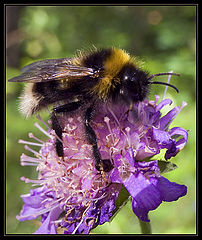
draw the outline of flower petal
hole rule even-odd
[[[186,195],[187,193],[187,187],[185,185],[181,185],[174,182],[171,182],[167,179],[163,177],[159,177],[161,178],[158,178],[157,187],[161,193],[162,199],[164,201],[171,202],[169,201],[174,201],[178,200],[178,198]]]
[[[156,107],[156,111],[160,111],[164,106],[169,104],[170,106],[172,104],[172,100],[170,99],[165,99],[161,101]]]
[[[188,138],[188,132],[186,130],[179,127],[176,127],[172,128],[169,132],[170,136],[178,135],[183,136],[183,139],[178,140],[176,144],[177,147],[181,149],[180,150],[186,145]]]
[[[171,110],[164,116],[160,119],[160,129],[162,130],[167,129],[171,122],[173,121],[180,111],[180,108],[177,106],[175,107]]]
[[[21,196],[24,202],[23,208],[22,209],[20,213],[20,216],[16,216],[17,219],[21,221],[27,220],[31,220],[36,218],[41,215],[40,214],[41,210],[45,209],[42,207],[41,202],[47,197],[43,196],[42,198],[41,193],[43,192],[43,188],[40,187],[40,188],[30,190],[30,194],[23,195]]]
[[[48,216],[47,217],[40,227],[35,232],[34,234],[55,234],[57,233],[56,228],[54,221],[58,219],[59,215],[61,214],[63,210],[58,207],[55,208],[49,212]]]
[[[176,143],[176,140],[173,140],[174,144],[175,145],[171,147],[166,151],[165,158],[166,159],[170,159],[170,158],[175,156],[178,152],[182,150],[186,144],[188,139],[188,134],[186,130],[179,127],[176,127],[172,128],[169,132],[169,134],[171,137],[175,135],[183,136],[183,138],[179,139]]]
[[[132,207],[134,212],[141,221],[149,221],[148,216],[148,212],[155,209],[160,205],[162,201],[161,199],[161,195],[157,188],[142,174],[137,172],[136,176],[133,174],[131,174],[130,178],[125,182],[124,183],[125,186],[132,197]]]
[[[164,148],[169,148],[169,147],[172,143],[172,139],[171,141],[170,136],[168,133],[169,132],[162,131],[164,130],[153,129],[153,137],[156,142],[157,140],[157,144],[158,142],[159,147]]]

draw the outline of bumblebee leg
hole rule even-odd
[[[55,130],[56,135],[61,139],[62,139],[62,129],[54,112],[52,112],[51,117],[52,125],[52,129]],[[64,156],[63,145],[61,141],[57,138],[56,139],[56,150],[57,154],[59,157],[63,157]]]
[[[53,108],[53,110],[55,113],[59,113],[70,112],[77,110],[82,104],[82,101],[75,101],[77,102],[73,102],[59,106],[55,108]]]
[[[77,101],[79,102],[74,102],[70,103],[54,108],[52,114],[51,113],[52,129],[56,131],[55,132],[58,137],[57,139],[56,137],[56,150],[57,154],[59,157],[63,157],[64,156],[63,145],[63,144],[58,138],[62,139],[62,127],[61,127],[59,122],[56,116],[56,113],[71,112],[77,110],[81,105],[81,101]]]
[[[84,121],[85,127],[86,138],[89,143],[90,144],[92,145],[92,149],[95,161],[95,168],[99,171],[103,170],[106,172],[110,171],[113,167],[113,166],[110,160],[108,159],[106,159],[102,160],[97,144],[97,138],[95,133],[93,129],[90,125],[90,121],[92,120],[93,112],[94,111],[92,107],[89,107],[86,111],[85,117]]]

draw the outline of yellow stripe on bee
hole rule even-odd
[[[112,48],[112,50],[111,54],[104,64],[105,74],[107,76],[115,77],[120,71],[125,64],[130,61],[130,57],[124,50],[120,49]]]
[[[114,79],[118,74],[125,64],[129,62],[131,58],[130,57],[124,50],[115,48],[112,48],[111,53],[111,54],[104,63],[104,74],[103,72],[104,77],[98,82],[94,88],[94,92],[95,92],[102,98],[106,98],[109,91],[111,87],[112,83],[112,79]],[[121,80],[117,78],[114,80],[118,82]]]

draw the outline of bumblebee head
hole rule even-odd
[[[132,65],[127,65],[123,68],[119,74],[120,83],[119,93],[119,97],[125,101],[129,103],[133,102],[133,103],[141,101],[143,101],[146,97],[148,93],[149,89],[148,78],[148,74],[145,72],[137,69],[131,64]]]
[[[179,74],[173,73],[160,73],[151,75],[151,76],[146,72],[136,68],[133,64],[127,64],[127,65],[123,67],[123,68],[119,74],[120,83],[121,83],[119,87],[119,97],[123,100],[128,103],[134,103],[142,101],[146,98],[149,92],[149,88],[151,84],[159,84],[166,85],[173,88],[178,92],[179,92],[177,88],[174,86],[168,83],[156,81],[151,81],[151,79],[157,76],[166,75],[175,75],[179,76]]]

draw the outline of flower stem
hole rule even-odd
[[[146,222],[139,220],[141,230],[142,234],[152,234],[151,226],[150,222]]]

